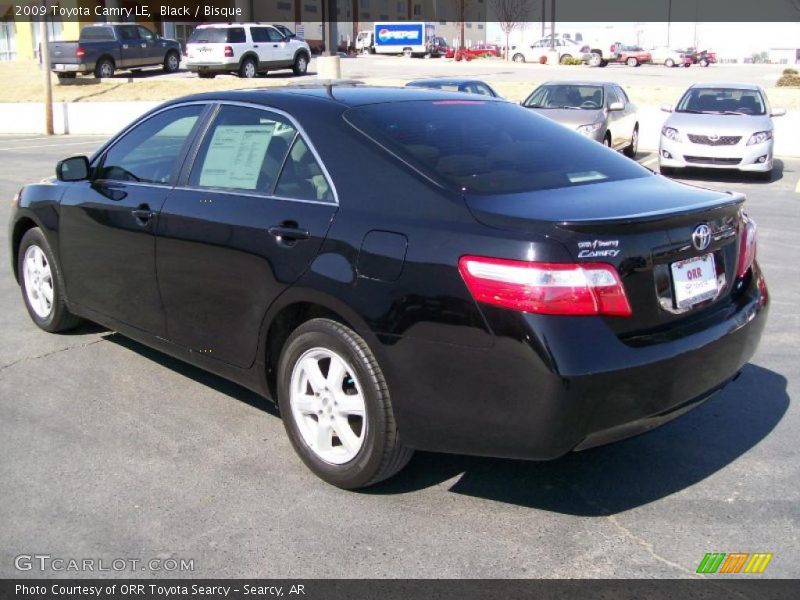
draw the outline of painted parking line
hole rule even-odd
[[[656,155],[645,158],[644,160],[639,161],[641,165],[646,166],[653,164],[658,161],[658,157],[659,156]]]
[[[63,142],[56,142],[48,144],[38,145],[16,146],[0,148],[0,152],[5,151],[12,151],[45,148],[53,148],[65,146],[92,145],[99,147],[103,142],[102,140],[87,140],[89,141],[61,143]]]

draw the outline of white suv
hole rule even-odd
[[[194,30],[187,42],[185,51],[186,65],[189,71],[198,73],[201,78],[210,78],[219,73],[236,72],[240,77],[249,78],[266,73],[271,70],[291,68],[295,75],[304,75],[307,71],[311,55],[310,49],[307,43],[292,37],[287,37],[275,27],[267,24],[254,23],[202,24]]]

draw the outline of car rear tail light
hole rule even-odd
[[[234,56],[233,49],[231,46],[225,46],[224,51],[224,56],[227,57],[232,57]]]
[[[632,312],[623,287],[615,268],[611,264],[595,263],[572,264],[533,262],[471,256],[464,256],[459,261],[459,270],[471,294],[477,301],[532,313],[554,315],[586,315],[631,316]]]
[[[752,266],[756,255],[757,231],[756,223],[750,218],[743,214],[742,219],[743,223],[739,257],[737,271],[737,278],[743,277]]]
[[[85,49],[82,47],[78,46],[76,50],[76,57],[80,59],[84,57],[85,55]]]

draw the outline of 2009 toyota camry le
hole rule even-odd
[[[439,91],[333,85],[202,94],[168,102],[137,120],[90,157],[71,157],[57,164],[55,178],[26,186],[15,199],[9,235],[15,271],[29,315],[44,331],[61,332],[87,318],[276,400],[290,439],[303,462],[322,479],[344,488],[366,487],[393,475],[407,463],[414,449],[542,460],[640,433],[691,409],[730,382],[754,353],[766,321],[768,292],[756,259],[756,225],[743,211],[744,196],[686,186],[655,174],[607,148],[519,106],[500,100]]]

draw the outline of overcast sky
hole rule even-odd
[[[685,47],[693,45],[696,30],[698,47],[714,49],[722,56],[747,56],[756,52],[767,51],[771,48],[800,48],[800,23],[697,23],[677,22],[669,26],[669,35],[670,45],[674,47]],[[613,30],[621,42],[632,44],[638,43],[645,48],[667,45],[667,23],[556,23],[556,33],[569,33],[574,37],[575,32],[581,32],[587,41],[595,37],[604,37]],[[525,40],[535,41],[541,37],[541,23],[529,23],[523,33]],[[502,41],[503,35],[497,23],[489,23],[487,30],[488,40]],[[516,32],[513,36],[517,37],[521,34]]]

